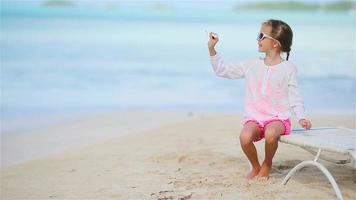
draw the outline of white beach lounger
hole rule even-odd
[[[350,129],[341,127],[322,127],[318,128],[315,128],[308,130],[301,129],[293,130],[291,135],[283,136],[280,137],[280,142],[298,146],[316,155],[314,160],[304,161],[300,163],[292,169],[290,171],[283,180],[282,184],[286,185],[290,178],[298,171],[303,168],[307,166],[314,166],[321,170],[325,175],[328,179],[336,193],[337,199],[343,200],[343,198],[339,188],[335,180],[329,171],[320,163],[318,161],[319,158],[328,161],[333,162],[337,164],[343,164],[352,163],[353,169],[356,170],[356,132],[354,129]],[[331,152],[345,155],[343,159],[336,159],[322,155],[321,152]]]

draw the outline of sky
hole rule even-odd
[[[234,3],[255,2],[273,2],[284,1],[282,0],[254,0],[250,1],[246,0],[70,0],[68,1],[79,3],[106,3],[110,2],[117,3],[130,3],[151,2],[200,2],[210,2],[229,3]],[[0,0],[1,2],[8,3],[12,2],[31,3],[36,3],[34,4],[41,3],[46,1],[48,0]],[[336,0],[294,0],[292,1],[307,2],[320,3],[327,2],[331,2]]]
[[[82,6],[92,6],[97,7],[107,6],[108,4],[124,6],[141,6],[155,4],[159,3],[168,4],[175,6],[204,5],[210,7],[215,7],[216,4],[221,8],[230,8],[236,6],[240,4],[248,3],[265,2],[282,2],[287,0],[63,0],[72,2],[76,5],[81,7]],[[49,0],[0,0],[2,4],[10,4],[25,5],[40,5]],[[295,1],[309,3],[321,3],[334,2],[339,0],[289,0],[291,1]]]

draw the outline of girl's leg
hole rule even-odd
[[[269,177],[269,173],[272,166],[272,160],[275,154],[278,147],[278,140],[280,136],[284,133],[285,129],[285,127],[281,121],[274,121],[265,126],[265,159],[263,163],[262,164],[261,169],[259,172],[258,177],[264,178],[268,178]]]
[[[259,173],[260,169],[260,165],[258,160],[257,153],[255,146],[253,143],[254,140],[258,138],[261,133],[259,126],[255,123],[253,122],[249,122],[244,125],[244,126],[241,132],[240,137],[240,144],[243,150],[246,155],[252,166],[252,171],[248,174],[247,179],[251,179],[257,175]]]

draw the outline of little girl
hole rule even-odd
[[[252,170],[247,177],[249,179],[256,177],[260,179],[268,179],[273,157],[278,147],[278,140],[280,135],[288,135],[291,131],[291,124],[290,119],[292,110],[293,111],[302,127],[306,129],[310,129],[312,125],[305,115],[303,98],[299,94],[297,86],[297,67],[288,61],[292,43],[293,34],[289,25],[282,21],[272,19],[263,23],[257,37],[258,45],[258,52],[265,52],[265,57],[235,64],[225,64],[220,55],[216,53],[215,46],[219,40],[217,33],[209,33],[210,38],[208,44],[213,69],[217,75],[223,77],[231,79],[246,78],[246,92],[244,120],[244,125],[240,135],[240,143],[243,150],[252,166]],[[256,148],[253,143],[262,139],[265,138],[265,159],[261,166],[258,160]],[[287,53],[286,60],[282,59],[281,55],[282,51]]]

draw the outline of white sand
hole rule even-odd
[[[30,131],[21,131],[13,133],[6,133],[1,136],[1,166],[5,167],[11,165],[19,163],[24,161],[43,157],[55,153],[59,153],[69,149],[75,149],[84,146],[101,142],[131,133],[150,129],[161,126],[165,124],[174,123],[182,121],[190,120],[192,116],[188,113],[180,112],[173,113],[155,112],[122,112],[118,113],[101,113],[89,115],[85,117],[73,118],[71,122],[63,124]]]
[[[51,139],[60,140],[60,134],[71,135],[81,131],[80,138],[86,136],[94,140],[99,133],[116,133],[111,137],[106,137],[111,141],[97,143],[90,146],[82,146],[75,149],[71,148],[64,152],[50,155],[43,158],[29,161],[14,165],[3,167],[1,181],[1,199],[180,199],[322,199],[335,199],[335,194],[327,180],[319,171],[313,168],[307,168],[290,180],[286,187],[280,184],[286,172],[302,160],[314,158],[309,153],[290,145],[280,144],[275,157],[270,180],[263,182],[256,181],[248,183],[244,178],[248,171],[248,164],[238,142],[238,137],[241,126],[242,118],[238,115],[216,114],[194,114],[160,113],[155,115],[163,125],[137,130],[138,124],[145,124],[147,113],[132,113],[135,117],[130,118],[130,113],[126,113],[124,118],[122,112],[74,122],[69,125],[33,132],[31,137],[38,133],[37,140],[41,140],[44,134],[57,135]],[[355,199],[356,195],[355,184],[356,176],[351,167],[323,162],[335,177],[343,194],[345,199]],[[348,116],[312,116],[313,126],[343,126],[355,128],[355,118]],[[263,158],[263,142],[258,142],[259,158]],[[178,117],[176,122],[163,123],[174,116]],[[24,145],[28,141],[20,138],[17,144]],[[119,132],[126,132],[121,138]],[[12,145],[17,145],[14,139]],[[298,127],[295,122],[293,127]],[[43,144],[50,140],[45,140]]]

